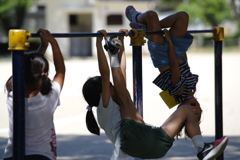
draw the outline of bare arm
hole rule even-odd
[[[55,81],[59,83],[61,88],[63,87],[65,76],[65,66],[63,57],[61,51],[57,42],[55,38],[51,35],[49,31],[41,29],[39,29],[40,36],[51,44],[52,48],[53,55],[53,59],[55,67],[56,74],[55,75],[53,79],[53,81]]]
[[[121,46],[118,53],[119,55],[120,66],[126,83],[126,58],[125,51],[124,40],[124,36],[120,36],[118,37],[119,39],[122,43],[122,48]],[[128,37],[128,30],[124,29],[120,29],[119,32],[124,32],[126,37],[127,35]]]
[[[168,30],[165,29],[164,32],[166,39],[166,40],[168,43],[168,54],[170,67],[171,73],[172,86],[174,86],[180,81],[181,75],[180,69],[179,67],[178,58],[177,58],[173,43],[172,42],[170,35],[168,31]],[[181,94],[183,91],[183,86],[178,93],[179,94]]]
[[[40,36],[41,43],[37,51],[39,53],[44,54],[45,53],[48,46],[48,41],[47,41],[43,38]]]
[[[102,78],[102,92],[103,106],[106,107],[107,107],[111,93],[110,90],[110,72],[107,60],[103,49],[102,44],[103,37],[97,37],[96,43],[97,51],[98,62],[99,70],[100,73]],[[105,38],[107,34],[105,30],[99,30],[98,32],[102,33],[104,36]]]

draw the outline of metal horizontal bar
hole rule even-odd
[[[186,32],[191,33],[212,33],[216,30],[214,29],[207,29],[205,30],[189,30]]]
[[[94,33],[86,32],[83,32],[79,33],[51,33],[54,37],[59,38],[76,37],[99,37],[104,36],[100,33]],[[215,29],[209,29],[207,30],[189,30],[186,32],[191,33],[211,33],[215,31]],[[108,31],[107,36],[122,36],[125,34],[122,32],[109,32]],[[163,31],[146,31],[146,35],[163,34]],[[39,37],[39,34],[37,33],[31,33],[31,36],[29,36],[34,38]],[[129,31],[129,35],[134,35],[134,32],[133,31]]]
[[[85,32],[85,33],[83,32],[81,33],[51,33],[52,35],[53,36],[57,38],[75,37],[100,37],[104,35],[101,33],[92,33],[88,32],[90,33]],[[124,33],[122,32],[109,32],[108,31],[107,36],[124,36]],[[30,37],[36,38],[34,37],[39,37],[39,34],[37,33],[31,33],[31,35]],[[129,31],[129,35],[131,34],[135,34],[131,31]]]
[[[207,30],[189,30],[186,32],[191,33],[211,33],[215,31],[215,29],[209,29]],[[146,34],[149,35],[159,34],[163,34],[163,31],[146,31]]]

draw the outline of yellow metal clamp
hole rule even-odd
[[[27,32],[26,30],[16,29],[12,29],[10,30],[9,31],[9,41],[8,39],[9,43],[8,42],[9,46],[8,50],[28,50],[29,46],[30,48],[30,43],[25,41],[31,36],[31,33]]]
[[[141,30],[130,29],[132,30],[129,30],[135,33],[131,36],[130,35],[131,41],[130,45],[133,46],[143,46],[146,41],[145,39],[144,41],[145,31]]]
[[[220,27],[214,27],[212,28],[216,30],[213,32],[213,37],[211,38],[215,41],[223,41],[224,39],[224,28]]]

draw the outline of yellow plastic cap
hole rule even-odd
[[[29,35],[29,34],[26,30],[16,29],[11,29],[13,30],[9,30],[9,46],[8,50],[27,50],[30,45],[26,40],[28,39]]]

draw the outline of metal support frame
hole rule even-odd
[[[223,96],[222,98],[222,42],[224,39],[224,29],[215,27],[215,31],[213,32],[214,48],[215,58],[214,56],[215,64],[215,139],[219,139],[219,138],[223,137],[223,117],[222,100]],[[222,154],[216,158],[218,159],[216,160],[222,160],[224,159],[224,155]]]
[[[13,92],[13,136],[13,144],[14,148],[13,153],[13,159],[21,160],[24,159],[25,151],[25,112],[24,105],[25,107],[24,94],[25,96],[24,89],[24,51],[14,51],[12,56],[12,60],[13,84],[14,91]]]
[[[51,33],[51,35],[57,38],[66,38],[83,37],[100,37],[103,35],[100,33],[93,33],[86,32],[82,33]],[[207,30],[189,30],[186,32],[191,33],[212,33],[216,30],[214,29],[209,29]],[[120,32],[109,32],[108,31],[107,36],[124,36],[124,33]],[[163,34],[163,31],[146,31],[145,33],[146,35]],[[27,33],[29,34],[28,36],[32,38],[36,38],[40,37],[38,33]],[[133,29],[129,31],[129,37],[134,36],[136,30]]]
[[[130,45],[132,46],[133,51],[133,55],[132,59],[133,63],[133,91],[134,103],[138,111],[143,118],[143,97],[142,78],[142,47],[146,41],[144,40],[145,32],[142,30],[130,30],[134,32],[133,36],[129,36],[131,37],[131,41]],[[136,160],[142,160],[139,158],[133,158]]]
[[[13,152],[13,156],[14,160],[22,160],[25,154],[25,117],[24,106],[25,108],[24,99],[24,51],[29,47],[29,43],[25,41],[30,37],[34,38],[39,37],[39,33],[30,33],[25,30],[9,30],[9,47],[8,49],[12,51],[13,81],[13,143],[14,148]],[[216,136],[215,139],[221,138],[223,135],[222,96],[222,42],[224,39],[224,28],[214,27],[213,29],[203,30],[190,30],[186,32],[193,33],[213,33],[215,59],[215,112],[216,128],[215,132]],[[133,48],[133,81],[134,103],[142,116],[143,116],[143,107],[142,102],[143,98],[142,83],[142,47],[145,43],[144,36],[146,35],[161,34],[164,32],[155,32],[139,30],[133,30],[133,29],[129,31],[129,35],[131,38],[131,44],[130,44]],[[91,37],[97,37],[104,36],[100,33],[51,33],[54,37],[58,38]],[[107,36],[122,36],[125,34],[121,32],[108,32]],[[223,160],[223,154],[216,159],[219,160]]]
[[[24,30],[10,30],[9,33],[9,46],[8,50],[12,50],[12,69],[13,91],[13,147],[13,159],[16,160],[20,160],[24,159],[25,151],[25,101],[24,97],[25,99],[24,74],[24,50],[26,50],[29,45],[26,41],[28,37],[28,33]]]
[[[145,32],[142,30],[131,30],[134,34],[129,37],[131,37],[131,41],[130,45],[134,47],[132,47],[133,55],[132,61],[133,63],[133,93],[134,103],[138,111],[143,118],[143,98],[142,79],[142,47],[146,41],[145,39],[144,41]]]

